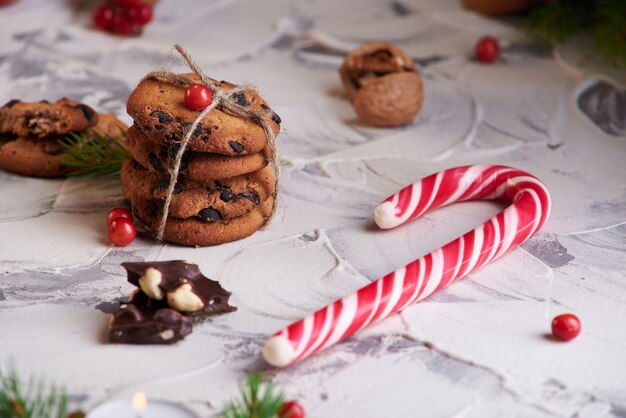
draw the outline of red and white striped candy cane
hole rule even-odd
[[[386,229],[396,227],[429,211],[456,202],[484,199],[505,201],[511,205],[485,223],[442,247],[373,282],[354,293],[335,302],[296,322],[269,338],[263,347],[263,355],[267,362],[278,367],[283,367],[303,359],[344,339],[358,331],[387,317],[428,296],[497,258],[526,240],[541,228],[549,216],[551,205],[551,198],[544,184],[532,175],[518,169],[502,166],[486,165],[457,167],[434,174],[406,187],[383,202],[375,209],[375,221],[380,228]]]

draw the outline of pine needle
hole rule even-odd
[[[128,149],[117,139],[108,135],[104,136],[94,131],[86,133],[72,133],[58,142],[67,149],[61,156],[61,163],[67,166],[77,168],[69,175],[74,176],[102,176],[114,174],[119,172],[123,161],[131,155]],[[126,132],[120,128],[122,137],[126,137]]]
[[[240,398],[227,403],[223,413],[223,418],[277,418],[280,408],[284,402],[284,394],[276,389],[271,380],[264,384],[261,373],[253,373],[248,376],[247,382],[240,392]]]
[[[6,373],[0,370],[0,417],[5,418],[65,418],[68,413],[67,397],[62,389],[60,389],[53,385],[47,386],[43,380],[37,380],[33,377],[29,378],[28,389],[24,391],[22,384],[13,366],[10,366]]]

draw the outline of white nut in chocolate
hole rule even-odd
[[[185,283],[173,291],[167,292],[167,301],[169,306],[181,312],[193,312],[201,310],[204,306],[204,304],[200,298],[194,293],[190,284],[189,283]]]
[[[347,56],[339,70],[342,81],[349,95],[354,109],[360,120],[367,124],[378,126],[396,126],[410,123],[420,111],[423,103],[423,89],[422,82],[412,58],[401,49],[391,44],[378,42],[361,45]]]
[[[153,267],[148,267],[145,272],[144,275],[139,278],[139,285],[142,291],[148,296],[153,299],[160,300],[164,299],[164,291],[158,286],[161,282],[162,278],[161,272]]]

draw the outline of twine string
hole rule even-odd
[[[205,75],[186,50],[181,45],[177,44],[173,47],[180,54],[191,71],[200,77],[202,83],[211,91],[213,98],[212,103],[199,114],[191,125],[184,130],[182,139],[174,158],[172,168],[168,167],[170,171],[168,185],[156,236],[157,240],[162,241],[166,226],[170,203],[177,183],[183,157],[189,142],[194,132],[205,116],[218,107],[223,111],[234,116],[251,119],[262,127],[267,138],[267,147],[269,151],[269,159],[275,175],[274,200],[271,212],[265,223],[267,224],[273,217],[277,207],[279,172],[280,168],[276,145],[276,136],[272,128],[271,122],[274,114],[268,107],[260,110],[247,108],[239,104],[236,97],[246,92],[256,95],[257,91],[253,86],[245,85],[226,90]],[[162,70],[149,73],[145,78],[162,81],[183,88],[197,83],[191,77]]]

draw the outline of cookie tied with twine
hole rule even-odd
[[[175,191],[185,152],[197,129],[205,117],[217,109],[222,112],[236,117],[248,119],[259,125],[264,131],[267,141],[266,147],[269,161],[275,175],[275,185],[272,200],[272,210],[263,225],[267,225],[273,217],[277,208],[279,172],[280,168],[276,143],[277,134],[273,127],[280,123],[280,118],[267,106],[262,104],[260,108],[250,106],[242,97],[258,95],[257,89],[250,85],[242,85],[231,88],[223,88],[221,83],[217,82],[206,75],[181,45],[177,44],[173,47],[182,57],[188,67],[212,93],[213,99],[209,106],[202,110],[191,124],[183,124],[180,141],[176,141],[177,148],[171,163],[167,168],[169,179],[166,190],[162,210],[159,217],[156,235],[156,240],[163,241],[172,197]],[[150,72],[144,79],[153,80],[174,85],[183,89],[199,82],[185,74],[177,74],[166,70]]]

